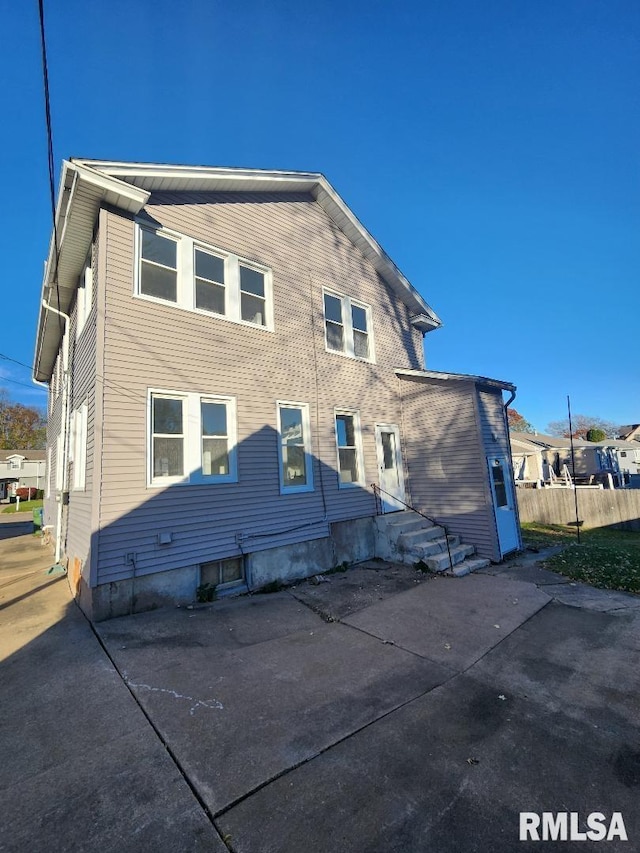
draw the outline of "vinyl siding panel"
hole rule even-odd
[[[466,543],[475,545],[479,554],[495,560],[499,559],[492,503],[487,480],[485,455],[476,411],[476,389],[472,382],[440,382],[411,377],[401,377],[406,466],[408,471],[413,506],[445,524],[450,533],[459,534]]]
[[[154,195],[145,212],[163,226],[267,267],[273,271],[275,331],[268,331],[134,297],[134,222],[112,211],[107,214],[107,244],[104,358],[104,422],[98,584],[132,576],[124,554],[136,553],[136,575],[165,570],[240,554],[263,549],[327,535],[329,522],[373,515],[376,507],[369,485],[377,480],[375,423],[401,423],[401,407],[394,367],[422,367],[421,335],[411,328],[405,305],[399,305],[376,272],[308,195]],[[176,485],[160,489],[147,486],[147,394],[149,388],[236,398],[239,482],[213,485]],[[276,401],[309,403],[314,459],[314,492],[280,495]],[[358,361],[325,350],[322,286],[371,305],[376,364]],[[334,407],[359,410],[364,460],[363,486],[338,488]],[[158,545],[159,532],[172,532],[172,544]]]

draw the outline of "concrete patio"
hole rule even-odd
[[[0,850],[231,850],[240,853],[318,851],[417,851],[502,853],[519,849],[519,812],[622,812],[630,842],[608,841],[606,850],[631,850],[640,844],[639,788],[640,784],[640,597],[581,588],[525,559],[459,579],[422,575],[409,568],[374,562],[278,593],[145,613],[100,623],[95,634],[70,598],[65,578],[48,579],[43,570],[51,561],[25,533],[0,540],[3,621],[0,630],[3,706],[1,783],[5,808]]]

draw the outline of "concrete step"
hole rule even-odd
[[[456,577],[461,577],[490,565],[490,560],[483,558],[467,558],[457,565],[454,565],[454,567],[450,574]]]
[[[425,541],[424,543],[416,544],[408,551],[404,552],[405,557],[410,557],[413,561],[422,560],[432,556],[447,552],[447,542],[444,536],[439,538]],[[449,536],[449,548],[452,549],[461,544],[461,539],[457,536]]]
[[[444,538],[445,533],[443,527],[433,526],[429,528],[422,528],[408,532],[402,533],[397,540],[398,546],[401,551],[410,551],[415,547],[420,546],[435,539]]]
[[[429,569],[435,572],[442,572],[450,570],[449,555],[445,546],[445,551],[423,558]],[[464,545],[460,544],[450,548],[451,560],[453,566],[463,562],[465,558],[473,555],[476,548],[472,545]]]
[[[397,541],[402,534],[424,529],[429,529],[434,526],[431,522],[425,519],[420,516],[414,515],[413,518],[407,518],[388,524],[386,531],[390,537]]]

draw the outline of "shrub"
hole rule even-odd
[[[37,495],[38,490],[34,487],[21,487],[16,490],[15,495],[20,498],[21,501],[35,499]]]
[[[605,440],[606,436],[605,432],[601,429],[597,428],[592,428],[587,431],[586,436],[586,440],[590,442],[601,442]]]

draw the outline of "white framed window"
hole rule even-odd
[[[139,229],[139,251],[138,284],[140,294],[164,301],[178,302],[178,243],[176,239],[165,233],[145,227]]]
[[[76,340],[80,337],[90,314],[92,306],[93,294],[93,274],[91,266],[91,255],[90,253],[80,279],[77,294],[76,325]]]
[[[225,559],[207,562],[200,565],[200,585],[208,584],[218,589],[223,589],[235,586],[244,582],[245,577],[244,560],[242,557],[234,557]]]
[[[327,351],[341,354],[360,360],[375,361],[373,342],[371,311],[370,307],[349,297],[327,290],[323,290],[324,309],[325,343]]]
[[[86,481],[87,443],[88,413],[88,405],[85,400],[78,409],[73,412],[72,450],[73,472],[73,489],[77,491],[85,491]]]
[[[165,229],[156,229],[138,222],[136,229],[136,246],[137,260],[134,292],[136,296],[165,304],[172,304],[181,309],[207,315],[245,325],[273,331],[273,291],[272,274],[269,269],[232,253]]]
[[[350,487],[364,484],[364,466],[359,412],[355,410],[335,409],[335,425],[337,452],[338,476],[340,488]]]
[[[277,402],[279,449],[280,488],[281,494],[296,492],[307,492],[313,490],[313,459],[311,449],[311,431],[308,403]]]
[[[18,456],[13,456],[8,459],[9,465],[10,470],[22,470],[24,457]]]
[[[237,482],[237,458],[236,407],[235,398],[201,394],[150,389],[148,395],[148,486],[164,486],[174,484],[205,484]]]

